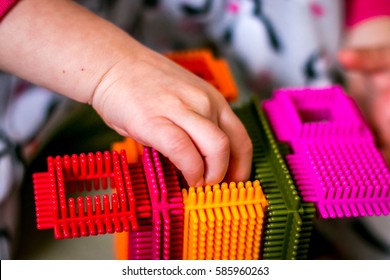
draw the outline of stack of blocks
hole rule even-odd
[[[116,233],[117,258],[125,259],[307,259],[313,223],[318,214],[323,218],[339,218],[372,215],[388,215],[390,210],[390,172],[382,156],[374,144],[374,138],[354,102],[338,86],[321,89],[285,89],[275,92],[272,98],[261,103],[256,98],[234,110],[245,126],[252,140],[254,149],[251,181],[223,183],[210,186],[188,186],[181,174],[169,160],[151,148],[142,146],[130,139],[112,144],[112,151],[48,158],[48,171],[33,175],[38,229],[54,228],[55,237],[59,239],[110,233]],[[209,51],[196,51],[166,55],[173,60],[207,80],[222,92],[228,100],[235,100],[237,93],[226,63],[213,57]],[[83,197],[83,192],[100,191],[105,194]]]
[[[127,258],[134,259],[256,259],[260,258],[260,247],[265,209],[267,203],[258,181],[242,183],[243,182],[200,187],[182,187],[183,181],[181,174],[168,160],[152,148],[145,147],[139,162],[127,163],[125,150],[104,153],[104,160],[100,160],[102,153],[76,155],[52,158],[48,158],[49,172],[34,173],[34,182],[38,229],[54,227],[56,239],[94,235],[124,231],[128,235],[125,247]],[[99,189],[107,193],[111,189],[115,190],[113,194],[104,193],[102,206],[100,195],[82,197],[82,192],[90,193]],[[77,195],[78,207],[74,206],[73,194]],[[46,217],[52,218],[49,224]],[[48,189],[49,194],[41,192]],[[84,210],[84,198],[87,202]]]

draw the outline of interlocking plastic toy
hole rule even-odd
[[[388,216],[390,209],[390,196],[389,192],[390,178],[390,173],[384,159],[375,146],[374,138],[352,99],[345,94],[340,87],[329,87],[331,88],[319,89],[282,90],[276,92],[271,100],[264,102],[263,106],[272,124],[278,141],[288,143],[292,149],[293,153],[287,156],[287,161],[298,185],[303,200],[314,202],[320,214],[324,218],[368,216],[384,214]]]
[[[265,215],[265,208],[268,204],[262,191],[259,181],[249,182],[244,183],[234,183],[194,188],[183,189],[183,197],[185,206],[184,229],[183,239],[184,244],[183,257],[185,259],[203,260],[206,259],[259,259],[260,255],[260,246]]]
[[[227,101],[232,102],[236,100],[238,96],[238,90],[230,71],[227,63],[224,59],[216,58],[213,55],[208,49],[201,49],[199,50],[194,50],[169,53],[165,55],[178,64],[192,72],[207,81],[220,91],[220,93],[225,97]]]
[[[60,239],[116,232],[117,257],[123,259],[307,259],[313,223],[318,213],[321,218],[341,218],[371,215],[388,215],[390,210],[389,170],[382,156],[374,144],[374,138],[354,102],[338,86],[319,89],[285,89],[275,92],[272,98],[261,103],[256,98],[234,110],[245,126],[253,142],[253,163],[250,181],[223,183],[212,186],[190,187],[172,163],[152,148],[142,146],[130,139],[112,144],[112,151],[48,158],[48,171],[33,174],[38,229],[54,228],[55,237]],[[181,59],[195,58],[187,53],[183,56],[175,56],[178,61],[196,71],[211,64],[186,64]],[[88,194],[98,190],[105,192],[102,197],[96,193],[93,198]]]
[[[135,200],[132,185],[130,180],[126,157],[124,153],[120,156],[115,152],[93,153],[60,157],[48,157],[48,171],[33,174],[33,180],[36,205],[37,225],[38,229],[54,228],[55,236],[58,239],[93,235],[126,231],[137,228],[137,220],[135,214]],[[97,194],[93,196],[82,196],[83,192],[91,193],[102,189],[106,193],[102,195]],[[111,189],[117,190],[113,194]]]
[[[254,100],[235,110],[235,112],[244,124],[252,140],[253,146],[253,155],[252,180],[259,180],[269,205],[267,208],[265,226],[263,234],[262,255],[262,259],[305,259],[308,253],[313,221],[315,214],[314,206],[312,203],[302,202],[297,188],[284,158],[288,151],[288,147],[277,142],[273,135],[271,127],[266,118],[263,111],[260,107],[260,103]]]

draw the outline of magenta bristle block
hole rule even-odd
[[[375,215],[387,215],[390,201],[389,189],[390,181],[390,172],[382,155],[375,145],[373,136],[357,106],[351,98],[344,93],[340,86],[318,89],[283,89],[275,92],[272,98],[263,103],[263,108],[278,141],[287,142],[293,150],[286,158],[303,200],[315,202],[320,216],[327,218]]]

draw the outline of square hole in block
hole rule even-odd
[[[330,108],[299,108],[298,106],[298,114],[302,122],[302,123],[323,122],[329,122],[334,121],[334,117]]]
[[[56,174],[59,197],[65,197],[65,204],[61,206],[64,202],[60,199],[60,207],[65,207],[69,212],[70,216],[74,215],[76,216],[95,215],[96,213],[121,212],[129,210],[128,195],[129,190],[126,190],[126,186],[124,182],[123,173],[121,166],[121,160],[116,153],[105,153],[104,156],[100,153],[95,155],[91,153],[86,156],[83,154],[78,156],[74,154],[72,157],[56,158]],[[120,201],[120,197],[125,198],[125,201]]]

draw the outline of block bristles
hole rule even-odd
[[[151,245],[153,241],[152,236],[152,206],[149,194],[148,186],[146,181],[144,169],[142,163],[136,163],[132,164],[129,164],[129,171],[133,182],[133,186],[136,208],[136,214],[138,225],[137,229],[129,231],[128,245],[126,249],[128,250],[128,259],[139,260],[149,260],[153,259],[153,249]]]
[[[319,213],[324,218],[336,218],[381,215],[388,215],[390,211],[390,172],[380,151],[376,148],[373,135],[351,98],[346,95],[339,86],[323,89],[282,90],[275,93],[274,97],[263,103],[263,107],[269,119],[278,141],[285,142],[291,146],[292,154],[286,156],[287,160],[303,201],[314,202]]]
[[[212,186],[208,185],[204,187],[191,187],[187,190],[183,188],[183,195],[185,207],[184,228],[184,236],[183,259],[201,260],[210,259],[242,259],[260,259],[261,239],[265,215],[264,214],[267,202],[261,188],[259,181],[249,182],[229,183],[216,184]]]
[[[179,183],[178,170],[167,160],[159,154],[156,150],[149,148],[144,148],[142,159],[146,176],[152,208],[152,246],[154,249],[152,255],[153,259],[181,259],[182,243],[181,235],[183,230],[183,217],[184,213],[183,206],[184,206]],[[171,242],[172,237],[176,242]]]
[[[351,98],[347,96],[341,88],[337,86],[333,86],[328,88],[314,89],[316,88],[292,89],[285,89],[277,90],[271,98],[263,102],[263,108],[275,134],[277,140],[281,142],[286,142],[293,146],[296,139],[309,139],[314,140],[328,138],[341,139],[345,137],[351,137],[369,139],[374,139],[372,135],[355,103]]]
[[[117,232],[128,231],[137,227],[137,221],[135,215],[135,203],[131,180],[127,167],[126,156],[123,152],[120,156],[117,152],[97,152],[96,155],[92,153],[60,157],[61,156],[47,158],[48,172],[34,174],[34,189],[36,201],[37,228],[54,228],[55,237],[59,239],[93,235]],[[88,193],[102,191],[103,194],[88,195]]]
[[[229,68],[228,63],[224,59],[216,58],[210,50],[206,49],[198,49],[200,50],[178,51],[180,52],[167,53],[166,56],[178,64],[205,80],[216,88],[224,96],[227,101],[231,102],[236,100],[238,96],[238,89]]]
[[[302,202],[295,184],[284,157],[290,150],[288,146],[276,141],[269,125],[263,111],[259,107],[259,103],[257,99],[253,99],[250,103],[234,110],[245,126],[251,138],[253,145],[253,154],[252,179],[259,180],[268,203],[265,223],[263,235],[262,254],[262,259],[305,259],[307,256],[315,210],[313,204],[309,202]]]
[[[155,150],[145,146],[142,153],[141,163],[135,164],[129,164],[129,168],[132,178],[136,176],[138,185],[134,189],[136,201],[136,214],[139,224],[139,228],[129,233],[129,259],[145,260],[174,259],[181,259],[182,255],[182,245],[184,206],[179,183],[179,171],[164,157]]]

